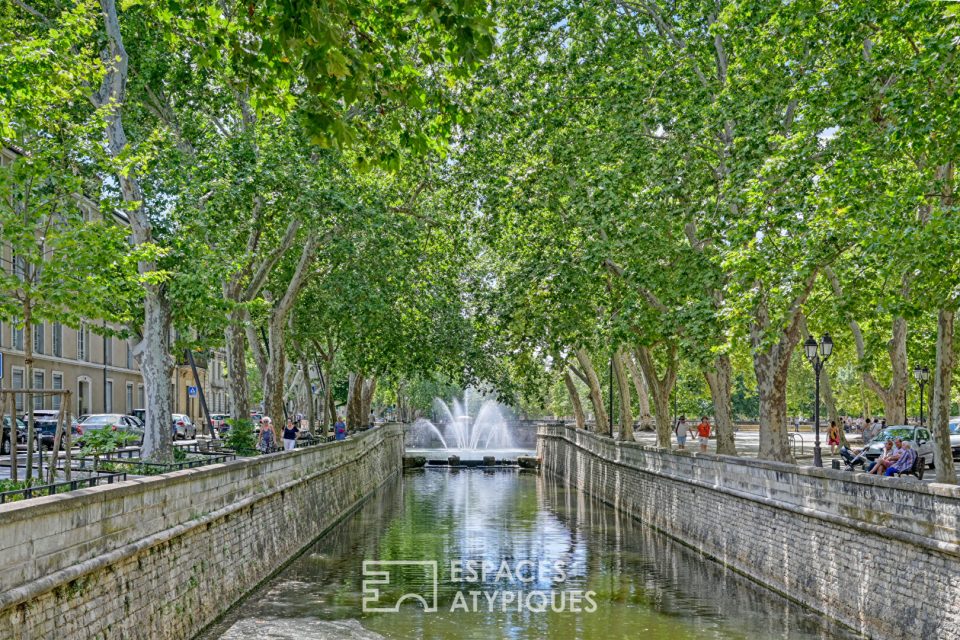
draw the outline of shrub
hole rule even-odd
[[[242,418],[238,419],[228,419],[227,422],[231,427],[224,439],[225,446],[235,451],[237,455],[246,456],[255,455],[257,452],[252,420]]]

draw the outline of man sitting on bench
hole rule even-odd
[[[916,460],[917,456],[916,451],[913,450],[909,442],[902,442],[902,452],[897,460],[887,467],[884,476],[899,475],[905,473],[910,473]]]

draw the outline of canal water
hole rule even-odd
[[[248,598],[202,637],[207,640],[274,639],[279,640],[388,639],[594,639],[775,639],[852,638],[856,636],[789,601],[577,491],[538,474],[518,470],[422,470],[405,474],[401,481],[386,487]]]

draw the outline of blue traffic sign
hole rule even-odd
[[[198,393],[198,388],[195,386],[188,386],[187,388],[188,396],[191,397],[197,397]]]

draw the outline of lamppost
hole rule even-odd
[[[929,369],[925,367],[916,366],[913,371],[915,379],[918,383],[920,387],[920,392],[918,401],[920,416],[920,422],[919,426],[923,428],[924,422],[924,389],[925,385],[929,379]]]
[[[804,344],[805,353],[814,368],[816,384],[815,393],[814,421],[815,427],[814,466],[823,467],[822,461],[820,443],[820,375],[825,363],[832,353],[833,343],[830,334],[826,333],[822,336],[819,346],[813,337],[809,335]]]

